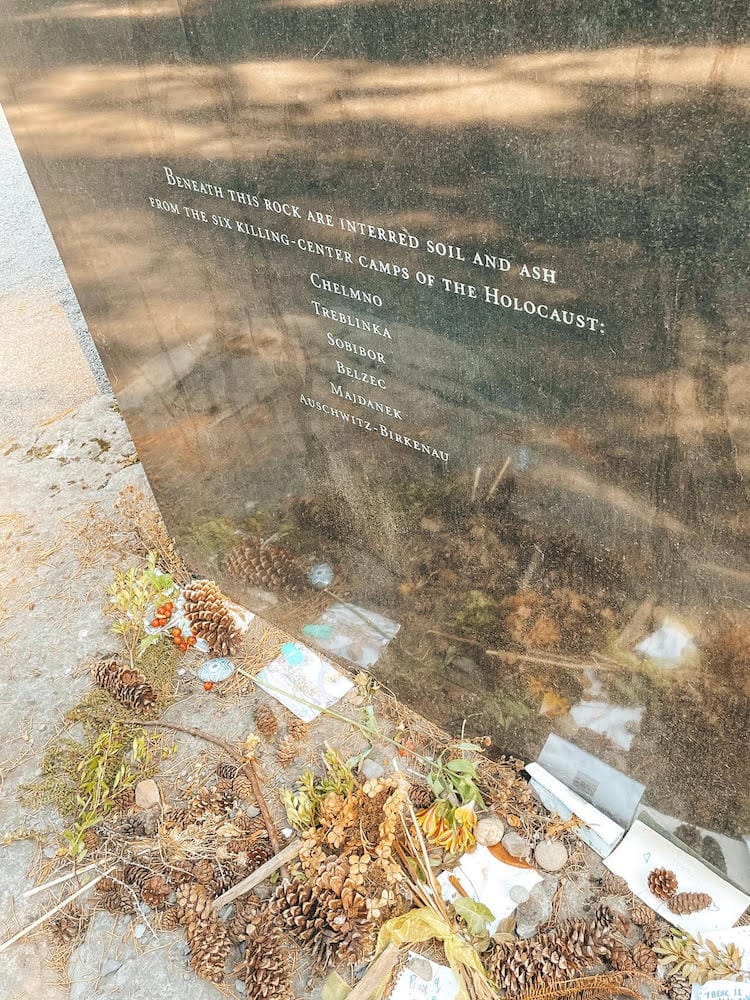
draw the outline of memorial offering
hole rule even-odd
[[[658,960],[683,963],[666,985],[672,1000],[687,1000],[690,977],[738,974],[733,941],[706,967],[701,929],[738,919],[750,880],[750,756],[750,629],[748,359],[745,240],[748,60],[740,11],[731,5],[502,5],[486,0],[274,0],[136,4],[10,0],[0,16],[1,99],[169,530],[141,551],[170,579],[124,627],[127,648],[93,671],[101,689],[154,725],[166,692],[158,669],[165,645],[211,698],[233,697],[283,775],[288,820],[306,848],[266,901],[249,895],[225,928],[209,902],[226,888],[213,870],[168,905],[169,922],[184,928],[195,970],[213,982],[239,940],[244,982],[265,982],[266,996],[289,996],[280,928],[327,971],[334,954],[383,964],[428,938],[442,943],[423,982],[457,981],[460,997],[522,995],[556,980],[551,996],[631,995],[652,989]],[[573,869],[585,856],[588,882],[600,863],[585,844],[622,859],[614,909],[559,910]],[[369,695],[381,685],[440,736],[427,747],[394,717],[384,733]],[[368,743],[334,757],[304,759],[310,728],[337,720]],[[659,860],[634,859],[632,823],[643,816],[659,831]],[[235,822],[228,784],[210,802],[212,832]],[[502,889],[462,885],[460,871],[489,871],[503,865]],[[386,972],[402,991],[420,968]],[[460,869],[431,854],[476,854]],[[522,778],[512,761],[537,761]],[[156,873],[178,892],[173,872]]]

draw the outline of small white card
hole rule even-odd
[[[353,682],[342,674],[327,660],[301,643],[284,644],[291,647],[291,651],[284,652],[260,671],[254,679],[258,686],[284,705],[294,714],[305,722],[309,722],[318,717],[321,710],[334,704],[355,686]]]
[[[693,985],[691,1000],[750,1000],[750,982],[744,982],[721,980],[711,980],[702,985]]]
[[[451,877],[457,880],[464,890],[471,898],[487,907],[495,919],[489,926],[489,933],[494,935],[502,919],[514,912],[518,904],[509,896],[512,889],[519,886],[530,892],[543,878],[536,870],[508,865],[496,859],[484,845],[478,845],[474,851],[463,855],[458,866],[449,871],[443,871],[438,877],[444,900],[451,902],[461,895],[451,882]]]
[[[670,923],[693,935],[732,926],[750,904],[750,897],[721,879],[699,861],[675,846],[668,840],[641,822],[637,820],[620,844],[606,860],[605,865],[609,870],[625,879],[633,892]],[[686,915],[676,914],[669,910],[667,903],[652,894],[647,885],[648,874],[656,868],[665,868],[674,872],[678,880],[678,892],[707,892],[712,898],[712,905],[703,911]]]
[[[453,1000],[458,993],[459,983],[453,971],[447,966],[440,965],[413,952],[409,952],[409,961],[399,975],[395,985],[389,996],[389,1000]]]

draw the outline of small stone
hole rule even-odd
[[[243,994],[246,992],[246,983],[238,978],[235,982],[235,989],[238,993]]]
[[[140,923],[135,926],[134,931],[134,935],[136,939],[142,938],[145,933],[146,929],[146,924]]]
[[[432,977],[432,968],[428,960],[420,956],[414,956],[409,959],[408,968],[419,978],[426,982],[430,981]]]
[[[382,777],[384,770],[383,766],[370,758],[366,758],[362,763],[361,768],[362,775],[367,779],[376,779]]]
[[[516,932],[519,938],[526,939],[533,937],[536,933],[539,926],[547,922],[551,918],[554,897],[559,885],[559,879],[552,877],[548,877],[533,887],[526,902],[518,906],[516,910]]]
[[[491,813],[480,818],[477,824],[476,831],[476,840],[480,845],[489,846],[496,845],[502,841],[504,833],[504,824],[497,815]]]
[[[58,848],[53,846],[49,846],[44,849],[43,853],[45,857],[50,859],[56,857],[58,853]]]
[[[105,960],[101,968],[101,976],[104,977],[109,976],[121,968],[122,963],[116,960],[110,958]]]
[[[561,870],[567,862],[568,858],[568,852],[564,845],[558,841],[551,841],[547,840],[539,843],[535,849],[534,856],[537,865],[545,871],[554,872]]]
[[[512,901],[519,905],[527,902],[530,897],[530,892],[523,886],[517,885],[510,888],[509,895]]]
[[[135,790],[135,802],[136,806],[145,811],[155,807],[161,807],[161,797],[157,783],[152,779],[145,779],[137,783]]]
[[[502,845],[512,856],[521,859],[527,858],[531,853],[531,847],[525,839],[513,831],[509,831],[502,839]]]

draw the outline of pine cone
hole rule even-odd
[[[179,908],[175,905],[173,905],[164,910],[161,914],[159,923],[162,930],[175,930],[181,923],[179,914],[180,914]]]
[[[308,729],[307,724],[301,719],[295,716],[293,716],[289,721],[287,727],[287,738],[296,741],[300,741],[306,738]]]
[[[415,811],[429,808],[432,804],[435,797],[428,785],[414,784],[409,788],[409,796],[412,806]]]
[[[545,986],[550,982],[575,978],[590,967],[599,964],[603,957],[611,956],[613,946],[610,937],[583,921],[573,921],[542,933],[531,939],[496,945],[484,956],[487,969],[492,979],[509,995],[518,995]]]
[[[670,898],[677,892],[678,882],[676,875],[670,870],[663,868],[658,868],[651,871],[648,876],[648,889],[659,899],[666,900]]]
[[[255,870],[271,858],[274,852],[267,838],[259,839],[256,834],[248,837],[231,839],[227,845],[228,851],[235,856],[235,863],[246,875]]]
[[[250,804],[255,803],[255,794],[252,783],[246,773],[241,769],[233,782],[233,792],[236,800]]]
[[[214,914],[212,898],[204,885],[198,882],[191,882],[180,885],[177,889],[175,905],[179,922],[185,925],[189,922],[194,923],[201,920],[208,920]]]
[[[294,1000],[291,985],[291,969],[286,942],[282,930],[275,924],[275,916],[271,908],[243,901],[242,916],[244,923],[239,939],[245,942],[244,960],[241,967],[240,974],[246,985],[246,996],[252,1000]]]
[[[258,815],[251,817],[244,812],[238,811],[233,820],[234,826],[241,830],[245,836],[249,837],[255,835],[267,836],[267,830],[262,816]]]
[[[603,894],[624,896],[626,897],[630,895],[630,889],[625,879],[611,872],[605,868],[600,880],[601,887]]]
[[[238,765],[228,760],[222,760],[217,765],[215,769],[217,775],[220,779],[233,780],[239,772],[239,768]]]
[[[218,656],[230,656],[241,636],[241,632],[229,610],[227,600],[214,582],[207,580],[195,580],[183,592],[186,616],[190,622],[194,634],[206,641],[211,652]]]
[[[628,972],[636,970],[636,964],[629,949],[623,944],[617,942],[612,944],[609,952],[608,959],[613,968],[618,971]]]
[[[275,737],[278,727],[278,720],[276,716],[269,706],[263,703],[256,705],[253,711],[253,715],[256,729],[259,735],[267,741],[271,741]]]
[[[370,942],[371,925],[366,916],[366,907],[347,906],[344,899],[345,884],[340,879],[340,860],[334,855],[323,864],[314,882],[305,883],[298,880],[287,880],[278,886],[272,898],[272,905],[284,928],[294,935],[303,947],[311,953],[317,965],[322,969],[332,964],[356,962],[360,960]]]
[[[101,908],[110,912],[130,914],[135,912],[137,901],[134,892],[117,880],[107,877],[99,882],[96,887],[97,902]]]
[[[295,740],[288,736],[280,742],[277,751],[277,760],[279,764],[285,767],[297,758],[297,746]]]
[[[667,930],[664,924],[655,922],[641,927],[641,937],[644,943],[650,947],[652,947],[667,934]]]
[[[224,567],[226,573],[246,586],[293,594],[303,590],[306,585],[305,574],[292,555],[284,549],[277,546],[264,546],[256,539],[247,538],[241,541],[232,549],[227,558]]]
[[[643,927],[654,924],[656,920],[656,915],[653,909],[645,904],[635,904],[630,911],[630,919],[636,926]]]
[[[638,969],[651,975],[655,974],[657,970],[657,957],[653,950],[647,945],[642,942],[638,942],[633,946],[632,955],[635,965]]]
[[[78,909],[72,908],[61,913],[49,923],[48,928],[53,941],[56,945],[68,945],[82,937],[85,931],[89,918]]]
[[[141,889],[141,897],[144,903],[154,909],[158,910],[163,909],[166,905],[171,892],[171,888],[163,876],[159,874],[155,874],[146,880]]]
[[[683,892],[675,895],[669,900],[668,905],[669,910],[675,914],[686,915],[700,911],[710,907],[713,901],[711,896],[705,893],[689,892]]]
[[[223,982],[230,944],[224,923],[214,916],[206,920],[199,920],[194,923],[187,923],[185,929],[186,937],[190,950],[190,963],[196,974],[209,981],[218,984]]]
[[[144,676],[138,671],[120,664],[113,660],[100,660],[93,664],[92,669],[93,678],[97,686],[105,690],[122,703],[138,711],[146,711],[154,705],[157,699],[156,693]]]
[[[686,979],[680,976],[670,976],[665,983],[666,992],[670,1000],[691,1000],[692,992],[692,984]]]
[[[125,865],[123,872],[123,880],[127,885],[132,886],[140,893],[147,880],[151,877],[153,873],[150,868],[142,864],[131,863]]]

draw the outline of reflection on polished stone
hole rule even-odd
[[[297,633],[322,622],[334,629],[322,648],[358,663],[334,609],[359,607],[390,624],[373,670],[401,696],[444,724],[491,732],[499,749],[534,757],[552,731],[647,786],[644,801],[686,828],[738,841],[750,828],[747,753],[750,638],[748,351],[742,246],[750,60],[738,39],[741,14],[730,5],[575,5],[550,12],[521,3],[341,0],[197,0],[193,3],[9,0],[0,19],[5,76],[1,97],[168,524],[201,574],[214,575],[233,597]],[[226,563],[239,538],[256,540],[253,559]]]

